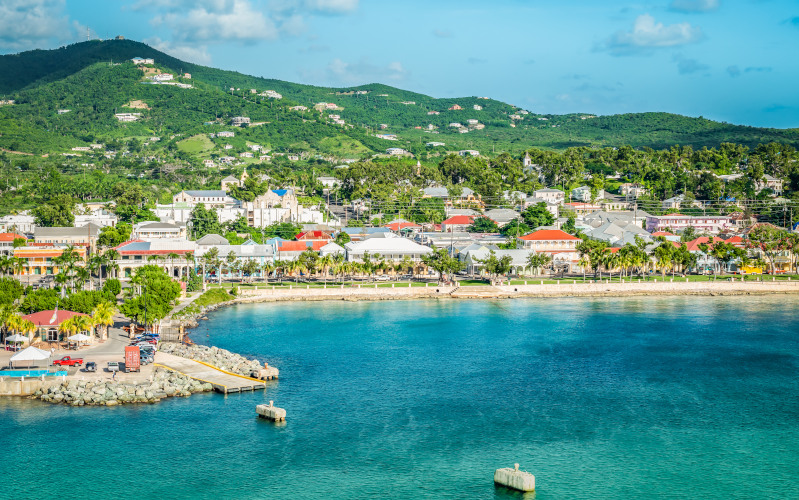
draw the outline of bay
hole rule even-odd
[[[474,301],[306,302],[238,305],[217,311],[191,335],[194,340],[267,361],[281,370],[281,378],[261,392],[228,395],[208,394],[166,400],[157,405],[98,408],[55,406],[23,399],[0,398],[0,445],[5,473],[0,498],[39,498],[61,494],[187,498],[689,498],[799,498],[795,484],[799,469],[799,331],[794,296],[571,298]],[[493,470],[516,463],[536,475],[536,495],[521,495],[492,485]],[[286,426],[255,419],[254,406],[270,400],[289,411]]]

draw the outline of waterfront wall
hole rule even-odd
[[[353,300],[390,300],[432,298],[502,298],[525,297],[592,296],[659,295],[721,295],[799,293],[799,281],[730,281],[724,280],[697,282],[687,281],[683,278],[666,278],[662,281],[639,281],[635,278],[619,282],[571,282],[564,280],[556,284],[544,284],[531,280],[525,285],[443,287],[445,286],[409,287],[405,284],[397,284],[392,288],[383,286],[365,285],[358,287],[330,286],[326,288],[312,288],[301,285],[290,288],[271,288],[242,290],[236,302],[240,303],[274,301]]]

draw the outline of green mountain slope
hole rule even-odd
[[[128,40],[88,41],[49,51],[39,50],[0,56],[0,95],[17,100],[17,105],[0,107],[0,147],[30,152],[47,152],[106,138],[171,134],[186,137],[206,130],[203,122],[225,123],[230,116],[244,115],[269,124],[243,133],[253,139],[281,148],[341,155],[382,151],[395,145],[417,153],[465,149],[518,153],[531,146],[560,149],[572,146],[623,146],[665,148],[675,144],[712,147],[726,141],[753,147],[760,143],[779,142],[799,147],[799,131],[740,126],[664,113],[644,113],[594,117],[587,115],[544,115],[528,113],[500,101],[474,97],[439,99],[377,83],[349,88],[324,88],[250,76],[180,61],[139,42]],[[134,57],[154,58],[157,68],[177,74],[189,72],[194,90],[141,83],[142,73],[127,61]],[[150,107],[140,122],[122,124],[113,119],[114,112],[138,111],[123,108],[125,103],[143,99]],[[279,100],[266,100],[250,93],[250,89],[279,91],[285,98]],[[319,101],[337,104],[337,109],[319,113],[312,110]],[[353,128],[331,125],[330,113],[338,115]],[[377,133],[398,135],[398,142],[373,137]],[[312,109],[302,114],[288,109],[297,103]],[[427,147],[428,142],[445,143],[444,147]],[[72,109],[68,114],[58,115],[57,109]],[[463,125],[461,129],[449,126],[455,123]]]

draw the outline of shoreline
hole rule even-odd
[[[572,283],[483,286],[473,286],[397,287],[393,288],[364,286],[356,288],[350,287],[311,288],[243,290],[238,297],[224,304],[235,304],[265,302],[310,301],[368,301],[434,299],[498,299],[564,297],[619,297],[642,296],[716,296],[790,294],[799,293],[799,281],[760,281],[732,282],[726,281],[690,282],[678,281],[641,282],[630,280],[622,282]]]

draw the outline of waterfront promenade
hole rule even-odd
[[[659,281],[642,281],[635,278],[611,282],[607,281],[585,282],[567,279],[556,282],[547,282],[543,280],[527,280],[527,284],[459,286],[439,286],[435,284],[424,286],[412,286],[408,283],[382,284],[362,284],[358,286],[329,285],[325,286],[297,285],[290,287],[262,287],[241,289],[236,302],[242,303],[268,301],[358,300],[390,300],[436,298],[503,298],[536,297],[599,296],[665,295],[741,295],[750,294],[799,293],[799,280],[730,281],[726,280],[708,281],[692,281],[677,277],[667,278]]]

